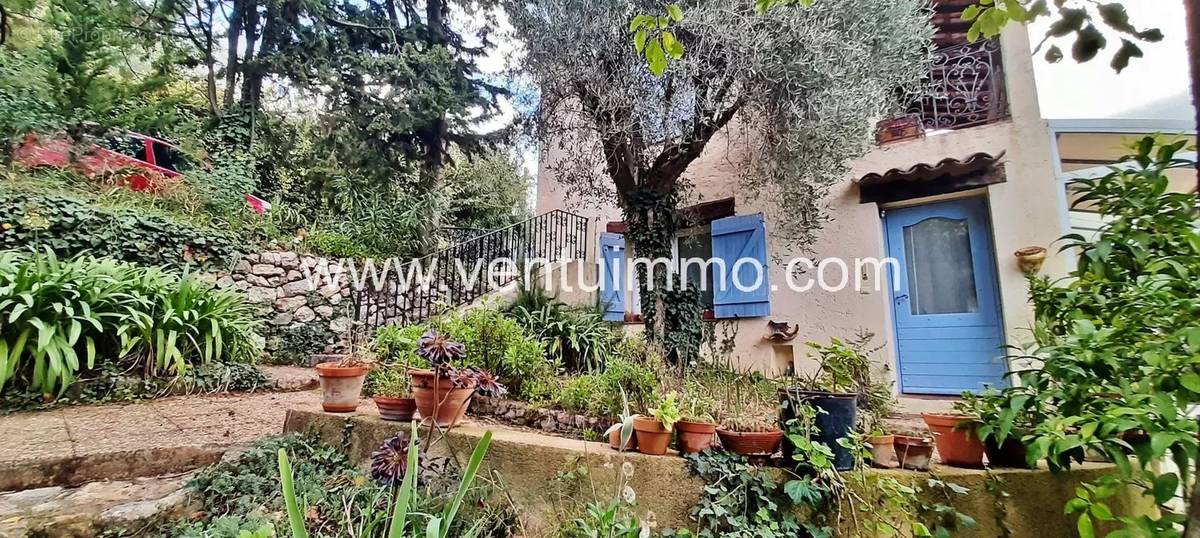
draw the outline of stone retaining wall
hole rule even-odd
[[[229,272],[216,275],[217,287],[238,289],[246,293],[250,301],[260,305],[265,326],[266,350],[268,354],[291,351],[305,354],[321,352],[323,347],[334,345],[352,326],[349,304],[350,288],[344,284],[340,287],[324,286],[314,290],[301,267],[316,267],[324,260],[313,256],[284,251],[245,254]]]
[[[638,517],[655,519],[658,529],[693,527],[688,515],[700,496],[705,483],[690,474],[685,461],[677,456],[648,456],[637,453],[621,455],[604,443],[588,442],[493,426],[464,424],[436,438],[431,452],[439,456],[452,456],[464,461],[486,430],[493,430],[493,442],[483,464],[488,473],[498,473],[508,499],[515,503],[525,529],[532,536],[553,536],[564,516],[561,494],[564,472],[583,477],[592,483],[584,491],[612,492],[624,460],[634,465],[630,485],[636,493]],[[1075,519],[1062,513],[1065,502],[1074,497],[1077,485],[1114,471],[1111,465],[1088,463],[1067,473],[1053,474],[1044,469],[1030,470],[1002,469],[990,471],[934,466],[936,477],[968,488],[970,492],[954,501],[955,508],[977,520],[975,529],[956,532],[955,537],[1044,537],[1075,536]],[[346,447],[353,461],[362,462],[387,439],[408,428],[408,424],[381,421],[374,412],[346,415],[294,409],[288,411],[284,431],[315,434],[331,446]],[[1145,497],[1128,490],[1110,499],[1110,507],[1119,514],[1145,514],[1151,508]],[[868,476],[891,475],[901,480],[922,481],[930,475],[908,471],[867,469]],[[836,536],[852,536],[848,520]],[[1007,497],[991,492],[988,484],[997,484]],[[1098,536],[1113,529],[1098,529]],[[945,499],[927,499],[931,504]]]

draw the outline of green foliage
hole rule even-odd
[[[510,314],[528,333],[535,336],[541,343],[548,355],[571,371],[592,371],[601,368],[605,357],[609,355],[617,336],[613,329],[613,324],[604,320],[602,313],[592,309],[569,308],[559,301],[550,301],[539,308],[529,309],[522,305],[515,306]]]
[[[304,246],[313,253],[325,256],[344,258],[350,258],[358,260],[377,257],[377,253],[373,252],[367,247],[353,238],[342,233],[319,230],[313,230],[304,239]]]
[[[968,31],[968,39],[974,41],[981,37],[990,39],[996,37],[1009,21],[1027,25],[1040,17],[1050,17],[1052,21],[1038,49],[1048,41],[1075,34],[1070,53],[1076,62],[1088,62],[1108,45],[1108,40],[1097,25],[1104,27],[1120,36],[1121,45],[1113,55],[1110,66],[1118,73],[1128,66],[1130,59],[1143,57],[1143,53],[1137,42],[1156,43],[1163,39],[1163,33],[1157,28],[1138,29],[1131,21],[1123,4],[1117,2],[1096,4],[1055,2],[1053,15],[1045,0],[982,0],[977,4],[968,6],[963,12],[963,19],[973,23]],[[1050,63],[1060,62],[1064,55],[1060,48],[1053,44],[1046,49],[1045,58]]]
[[[636,538],[640,536],[641,530],[641,523],[628,504],[619,499],[614,499],[607,502],[596,502],[590,503],[585,507],[583,516],[574,519],[558,531],[558,536],[562,538]]]
[[[411,379],[404,366],[392,364],[380,364],[371,369],[366,378],[363,391],[365,395],[398,398],[410,397],[412,392]]]
[[[0,163],[8,159],[7,147],[20,141],[29,133],[43,133],[55,130],[62,122],[49,98],[50,88],[41,70],[42,64],[34,58],[9,48],[0,48]]]
[[[0,252],[0,317],[5,323],[0,326],[0,390],[11,380],[16,391],[30,387],[47,395],[64,392],[81,373],[107,363],[121,364],[142,372],[146,378],[164,374],[182,375],[190,366],[217,361],[249,362],[256,360],[259,352],[254,333],[258,325],[254,310],[237,291],[215,290],[191,276],[180,276],[155,268],[143,268],[111,259],[84,257],[61,260],[51,253],[30,255],[13,252]]]
[[[428,519],[423,527],[413,522],[413,534],[417,534],[417,529],[426,528],[424,535],[428,538],[448,538],[454,528],[455,521],[491,443],[492,434],[489,430],[483,436],[470,456],[458,489],[444,507],[440,515],[424,514]],[[286,508],[293,538],[307,538],[306,518],[300,507],[300,502],[295,492],[293,475],[286,449],[280,448],[277,454],[278,466]],[[387,534],[388,538],[404,538],[411,506],[420,502],[417,486],[417,472],[410,471],[405,473],[403,484],[394,494],[392,514]],[[407,469],[414,470],[418,468],[418,456],[416,430],[417,426],[413,422],[408,453]],[[420,513],[414,510],[413,515]]]
[[[678,403],[676,394],[672,393],[658,399],[653,408],[649,410],[651,415],[662,424],[666,430],[672,431],[675,424],[682,418]]]
[[[633,44],[638,54],[644,57],[648,68],[654,75],[659,76],[664,73],[670,60],[680,60],[685,52],[685,47],[672,30],[672,24],[682,22],[684,17],[682,9],[676,4],[668,4],[665,9],[665,15],[655,16],[641,14],[632,18],[628,29],[633,36]]]
[[[494,307],[485,306],[448,312],[426,323],[396,328],[382,328],[377,332],[375,346],[377,352],[383,360],[403,364],[421,364],[415,354],[419,337],[431,328],[463,344],[467,350],[462,366],[473,366],[494,373],[503,385],[509,388],[511,395],[528,400],[532,394],[529,389],[541,385],[542,389],[555,374],[558,366],[546,357],[538,341],[527,335],[521,326]]]
[[[189,265],[200,267],[222,266],[234,258],[242,244],[235,235],[215,229],[198,227],[167,216],[154,215],[133,209],[107,208],[73,196],[4,187],[0,187],[0,249],[23,249],[48,247],[61,256],[71,256],[84,253],[145,264],[182,268]]]
[[[1200,399],[1200,248],[1196,194],[1171,192],[1167,170],[1191,167],[1194,163],[1176,158],[1185,142],[1163,142],[1149,136],[1138,141],[1126,163],[1101,177],[1078,181],[1083,191],[1077,202],[1091,204],[1107,219],[1096,237],[1066,236],[1067,247],[1079,253],[1078,267],[1064,280],[1030,279],[1030,294],[1036,313],[1035,344],[1013,361],[1033,363],[1019,372],[1020,385],[984,395],[980,408],[989,412],[984,427],[998,435],[1030,423],[1033,431],[1021,438],[1029,449],[1031,461],[1045,460],[1053,471],[1065,470],[1089,451],[1105,454],[1116,463],[1115,472],[1081,489],[1066,511],[1077,515],[1081,532],[1094,527],[1093,520],[1107,520],[1112,512],[1105,499],[1128,485],[1142,490],[1158,504],[1162,516],[1148,519],[1114,515],[1128,535],[1176,536],[1185,516],[1174,510],[1165,491],[1182,476],[1187,476],[1196,462],[1198,425],[1187,413]],[[1181,474],[1160,470],[1154,462],[1172,460]]]
[[[625,406],[625,397],[636,409],[649,409],[659,384],[656,372],[651,368],[641,363],[619,355],[613,355],[607,362],[603,371],[574,377],[565,382],[554,401],[554,405],[563,409],[600,416],[615,417],[620,415]]]
[[[503,151],[494,150],[471,158],[456,156],[456,162],[444,171],[445,195],[452,202],[448,207],[444,221],[454,226],[490,230],[502,228],[529,218],[531,210],[528,206],[529,193],[532,181],[518,163]]]
[[[733,537],[744,538],[801,536],[802,526],[790,509],[792,505],[791,498],[769,470],[749,463],[745,457],[722,451],[706,451],[699,454],[688,454],[684,456],[692,472],[706,482],[701,498],[690,512],[697,524],[698,536],[702,538]]]
[[[308,366],[312,354],[324,352],[326,346],[335,342],[337,335],[324,324],[306,323],[282,327],[269,324],[264,325],[263,330],[265,354],[263,360],[266,364]]]

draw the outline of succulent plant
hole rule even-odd
[[[389,439],[378,449],[371,454],[370,461],[370,476],[379,483],[390,486],[397,486],[401,484],[404,478],[407,466],[410,443],[409,435],[402,430],[395,436]]]
[[[438,333],[435,329],[430,329],[417,342],[416,354],[429,362],[434,369],[440,371],[449,365],[452,361],[463,358],[466,354],[465,345],[450,339],[448,335]]]
[[[507,394],[507,389],[497,379],[491,372],[484,370],[478,370],[472,367],[467,369],[471,372],[474,378],[477,393],[489,397],[498,398]]]
[[[759,433],[770,432],[780,430],[777,426],[766,421],[759,419],[740,417],[736,417],[725,420],[724,424],[726,430],[742,433]]]

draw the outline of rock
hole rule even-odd
[[[235,283],[235,288],[241,291],[247,291],[254,286],[249,282],[244,280],[242,280]]]
[[[293,314],[289,312],[283,312],[276,315],[272,320],[271,318],[270,324],[277,326],[282,326],[290,324],[294,318]]]
[[[316,314],[313,309],[312,309],[307,306],[303,306],[296,311],[294,315],[294,320],[299,322],[306,323],[316,319]]]
[[[244,260],[251,264],[260,262],[260,258],[259,254],[255,253],[251,253],[244,256],[243,257]]]
[[[326,319],[332,317],[334,313],[334,308],[331,306],[319,306],[314,309],[315,313],[322,318]]]
[[[281,260],[280,253],[278,252],[262,252],[261,255],[261,263],[275,265],[279,265]]]
[[[299,267],[300,259],[296,253],[292,252],[281,252],[279,255],[279,265],[284,268],[289,269],[295,269]]]
[[[254,264],[251,269],[251,273],[255,275],[264,276],[282,275],[285,273],[284,269],[274,265],[266,264]]]
[[[286,275],[285,278],[287,282],[293,282],[303,280],[304,276],[301,272],[294,270],[289,270]]]
[[[224,275],[217,279],[216,284],[217,287],[223,289],[229,288],[234,286],[235,282],[232,276],[228,275]]]
[[[335,319],[329,323],[330,330],[337,334],[343,334],[349,331],[352,325],[350,318],[344,316]]]
[[[257,302],[274,301],[278,296],[276,288],[262,287],[254,287],[247,290],[248,299],[252,302]]]
[[[281,311],[292,312],[301,307],[307,305],[307,298],[299,294],[299,296],[288,296],[282,297],[275,301],[274,305],[277,310]]]
[[[297,295],[309,293],[313,291],[311,284],[307,279],[288,283],[282,286],[282,292],[286,295]]]

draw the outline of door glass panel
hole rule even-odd
[[[915,315],[961,313],[977,312],[979,307],[976,290],[968,222],[964,220],[935,217],[904,228],[905,255],[907,268],[911,312]]]

